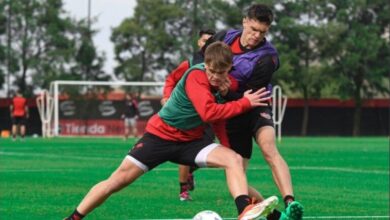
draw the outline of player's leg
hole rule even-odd
[[[26,131],[26,125],[27,119],[23,117],[22,119],[21,117],[20,124],[20,135],[22,139],[24,139]]]
[[[260,201],[259,202],[264,200],[264,198],[261,194],[261,193],[256,190],[255,188],[250,185],[248,185],[248,195],[252,198],[256,199],[256,201]],[[245,158],[243,158],[243,166],[246,173],[247,168],[249,164],[249,159]]]
[[[276,146],[275,141],[275,132],[273,127],[269,126],[262,126],[258,131],[256,136],[256,140],[259,145],[263,155],[266,161],[270,167],[272,171],[273,178],[277,186],[283,197],[287,199],[286,203],[291,201],[289,200],[293,200],[293,192],[291,178],[288,165],[280,154]]]
[[[189,192],[188,179],[190,168],[190,166],[183,165],[179,165],[179,180],[180,190],[179,197],[181,201],[188,201],[192,200],[192,199]]]
[[[132,136],[134,137],[138,137],[138,132],[137,125],[136,121],[137,122],[135,117],[133,118],[132,119],[131,125],[132,131]]]
[[[274,181],[282,195],[285,205],[288,209],[289,204],[295,200],[293,190],[290,171],[287,164],[279,152],[276,146],[275,141],[275,132],[273,124],[271,109],[262,107],[264,108],[256,108],[252,113],[254,124],[254,129],[256,132],[254,136],[256,141],[259,146],[263,156],[271,169]],[[303,211],[303,207],[297,202],[292,205],[294,205],[294,212],[288,212],[282,213],[282,217],[286,214],[288,219],[294,220],[298,220],[302,219]]]
[[[15,124],[13,124],[12,127],[12,136],[13,140],[15,140],[17,135],[18,126]]]
[[[71,216],[66,219],[71,220],[80,219],[104,202],[109,196],[129,185],[144,173],[165,162],[170,156],[172,146],[171,142],[166,141],[148,133],[144,133],[146,134],[135,144],[121,164],[112,174],[108,179],[95,185],[85,197]]]
[[[18,117],[12,117],[12,136],[13,140],[16,140],[16,138],[18,131],[19,122],[17,118]]]
[[[239,216],[239,219],[245,220],[246,219],[256,219],[267,216],[276,206],[278,201],[276,197],[273,197],[260,203],[255,204],[255,202],[249,197],[248,192],[248,187],[245,173],[243,167],[243,161],[241,156],[233,151],[225,147],[215,147],[207,156],[207,166],[220,167],[225,169],[227,185],[231,194],[235,200]]]
[[[115,170],[109,178],[93,186],[86,196],[84,198],[72,215],[66,219],[72,220],[81,219],[101,204],[110,196],[114,193],[122,189],[130,184],[144,173],[144,170],[139,167],[132,161],[125,157],[120,166]]]
[[[226,127],[229,140],[230,148],[238,154],[242,156],[243,160],[243,167],[246,172],[252,153],[252,146],[253,148],[252,139],[252,135],[250,131],[250,114],[246,113],[235,117],[227,121]],[[263,201],[264,199],[262,195],[252,186],[248,185],[248,191],[250,198],[254,198],[258,201]]]
[[[124,128],[125,130],[124,135],[124,139],[126,140],[128,139],[130,130],[129,126],[129,122],[128,120],[130,119],[126,118],[124,120]]]

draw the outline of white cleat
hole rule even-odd
[[[273,212],[278,203],[278,199],[276,196],[272,196],[268,198],[259,203],[253,204],[248,205],[241,214],[238,218],[238,220],[258,220],[262,218],[264,218],[268,215]]]

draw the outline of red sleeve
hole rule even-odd
[[[175,69],[167,76],[163,90],[163,98],[169,98],[173,90],[177,83],[188,69],[189,69],[189,64],[188,60],[186,60],[179,64],[179,66]]]
[[[228,102],[224,104],[220,104],[216,103],[215,98],[210,91],[210,85],[206,75],[203,71],[199,70],[195,70],[189,74],[186,81],[185,89],[188,97],[191,102],[202,120],[203,121],[208,123],[226,119],[233,117],[241,113],[250,109],[251,107],[250,103],[248,99],[244,97],[236,101]]]
[[[212,129],[214,133],[218,139],[221,145],[225,146],[230,148],[229,140],[226,129],[226,120],[221,120],[223,121],[218,121],[211,124],[212,128]]]

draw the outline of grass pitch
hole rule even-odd
[[[118,138],[56,138],[52,139],[28,138],[24,141],[12,141],[8,139],[0,139],[0,219],[61,219],[70,214],[92,186],[98,182],[108,177],[119,164],[132,146],[134,140],[124,141]],[[296,197],[305,207],[305,219],[389,219],[389,137],[369,138],[301,138],[285,137],[277,146],[290,167]],[[115,194],[85,219],[190,219],[199,211],[209,209],[218,212],[223,218],[234,219],[237,215],[233,200],[228,192],[223,171],[219,169],[201,169],[196,172],[196,188],[192,195],[194,202],[180,202],[178,198],[178,179],[177,164],[167,163],[144,175],[121,192]],[[256,147],[248,172],[249,183],[257,188],[265,196],[278,195],[281,201],[280,195],[273,182],[270,170]],[[283,204],[278,207],[284,211]]]

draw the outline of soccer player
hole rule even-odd
[[[177,83],[181,78],[184,75],[185,71],[189,69],[193,62],[199,62],[199,58],[203,61],[203,56],[197,57],[199,53],[194,53],[193,59],[185,60],[175,69],[167,76],[164,86],[163,91],[163,97],[160,104],[164,105],[170,96],[173,90]],[[189,191],[194,190],[195,186],[195,177],[193,173],[197,168],[183,165],[179,165],[179,199],[182,201],[187,201],[192,200]],[[197,42],[198,48],[201,49],[205,44],[208,39],[216,33],[210,29],[203,29],[199,31],[199,38]],[[205,135],[214,140],[214,133],[209,125],[205,130]]]
[[[238,94],[230,90],[224,98],[229,100],[233,100],[242,97],[243,91],[250,89],[256,90],[260,88],[268,87],[273,74],[279,67],[279,60],[277,51],[274,47],[265,37],[273,20],[273,14],[269,7],[262,4],[253,4],[248,10],[242,22],[243,28],[239,30],[233,29],[217,33],[207,41],[201,52],[205,50],[210,43],[217,41],[223,41],[229,45],[234,55],[233,68],[229,75],[235,79],[231,79],[232,84],[238,83]],[[241,155],[244,159],[244,168],[248,167],[248,162],[252,154],[252,136],[258,144],[263,155],[270,167],[276,184],[283,197],[287,211],[283,214],[276,210],[267,219],[283,219],[298,220],[302,219],[303,211],[303,206],[295,200],[293,192],[290,172],[287,164],[276,148],[271,106],[268,105],[256,108],[244,114],[235,117],[228,120],[226,128],[228,137],[228,146]],[[249,186],[249,191],[250,195],[261,201],[264,198],[253,188]],[[202,62],[201,53],[196,56],[196,61]]]
[[[124,120],[125,134],[124,138],[126,141],[129,136],[136,137],[138,136],[137,126],[136,123],[139,115],[138,104],[136,100],[135,101],[134,96],[135,95],[127,93],[125,99],[126,97],[125,104],[125,111],[123,115],[122,113],[122,117]]]
[[[277,197],[273,196],[259,203],[252,203],[248,193],[248,188],[244,171],[242,167],[242,158],[232,150],[216,143],[207,138],[203,138],[205,123],[210,123],[232,117],[257,106],[265,106],[264,102],[270,98],[263,98],[269,94],[262,89],[253,93],[249,90],[244,93],[243,97],[235,101],[220,104],[216,102],[217,92],[227,93],[224,85],[227,79],[228,72],[232,66],[232,54],[229,47],[221,42],[216,42],[208,47],[205,52],[205,63],[195,66],[188,70],[175,88],[169,100],[157,114],[151,117],[146,126],[146,133],[133,147],[117,169],[109,178],[95,185],[89,192],[71,215],[66,219],[81,219],[101,204],[114,193],[126,187],[140,177],[146,172],[167,161],[193,166],[206,167],[220,167],[225,169],[227,184],[231,194],[235,201],[240,220],[258,219],[268,214],[277,204]]]
[[[10,110],[12,122],[12,136],[13,140],[16,140],[16,137],[18,132],[22,139],[24,139],[26,131],[26,123],[29,116],[29,110],[27,105],[27,101],[19,91],[17,91],[13,99],[12,98],[12,103],[10,106]]]
[[[278,52],[274,47],[265,37],[268,32],[273,19],[273,14],[270,8],[262,4],[253,4],[248,10],[246,15],[242,21],[242,29],[237,30],[233,29],[217,33],[207,41],[203,50],[211,43],[217,41],[222,41],[229,45],[234,55],[233,67],[229,74],[238,81],[238,94],[230,90],[224,98],[228,100],[233,100],[242,97],[243,92],[249,89],[257,90],[268,86],[271,80],[273,74],[279,67],[279,63]],[[290,172],[287,164],[278,151],[275,142],[275,134],[271,105],[253,108],[255,109],[248,112],[234,117],[228,120],[226,126],[230,147],[238,153],[244,158],[244,165],[246,169],[252,153],[252,137],[256,140],[265,159],[271,168],[274,180],[282,196],[285,203],[287,216],[276,210],[268,219],[281,219],[298,220],[302,219],[303,211],[303,207],[299,202],[295,201]],[[251,196],[254,196],[261,201],[262,196],[252,188],[250,187],[249,191]]]

